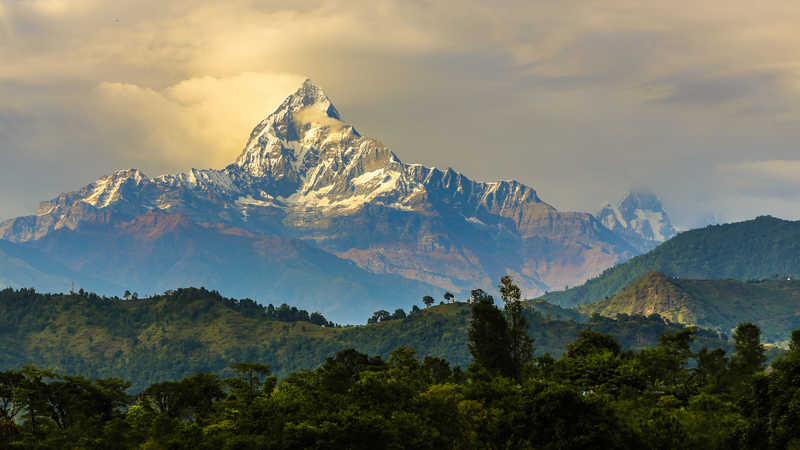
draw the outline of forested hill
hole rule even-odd
[[[29,364],[87,377],[117,377],[132,380],[134,391],[158,381],[178,379],[203,371],[223,374],[230,365],[245,361],[269,364],[276,375],[283,376],[301,369],[316,367],[338,351],[349,348],[384,357],[401,345],[413,346],[423,356],[443,356],[454,365],[466,366],[470,360],[467,333],[471,307],[463,303],[445,304],[411,312],[403,319],[388,320],[363,326],[335,327],[320,316],[286,306],[265,308],[249,300],[237,301],[203,289],[182,289],[151,298],[131,300],[110,299],[83,292],[71,294],[40,294],[30,289],[0,291],[0,369],[16,369]],[[679,330],[681,326],[667,324],[658,317],[624,317],[620,320],[598,317],[582,324],[572,320],[551,319],[548,314],[529,310],[527,314],[537,354],[549,353],[558,355],[587,327],[616,336],[624,348],[641,348],[656,344],[661,333]],[[698,343],[712,348],[726,345],[710,332],[699,332]]]
[[[613,296],[648,272],[657,271],[673,277],[692,279],[735,279],[743,281],[782,278],[800,275],[800,221],[788,221],[768,216],[763,216],[749,221],[722,225],[715,225],[682,233],[649,252],[607,270],[597,277],[578,287],[546,294],[543,299],[551,303],[566,307],[595,302]]]
[[[800,328],[800,280],[772,280],[743,282],[736,280],[693,280],[669,277],[657,272],[650,272],[611,298],[579,307],[580,312],[591,315],[596,313],[615,318],[619,314],[658,315],[672,322],[697,325],[705,328],[716,329],[729,334],[739,323],[750,322],[760,326],[765,342],[786,341],[792,330]]]

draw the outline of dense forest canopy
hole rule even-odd
[[[156,382],[179,379],[204,371],[227,377],[230,373],[229,366],[242,361],[257,361],[271,366],[274,374],[282,378],[301,369],[316,367],[341,350],[350,348],[387,359],[396,347],[409,345],[423,356],[445,357],[453,366],[466,367],[472,359],[468,349],[468,329],[471,317],[470,305],[458,302],[427,307],[412,305],[408,313],[378,314],[385,319],[365,326],[334,327],[322,317],[314,324],[314,314],[286,306],[264,307],[248,300],[227,299],[216,292],[200,289],[180,289],[158,296],[133,300],[106,298],[83,292],[62,295],[40,294],[30,289],[0,291],[0,370],[15,369],[30,364],[64,373],[93,378],[117,377],[131,381],[134,392]],[[548,353],[557,356],[587,327],[616,337],[624,349],[639,349],[657,344],[660,334],[682,330],[682,326],[669,323],[656,316],[646,317],[622,315],[613,319],[597,316],[578,323],[539,303],[522,311],[529,325],[529,336],[537,341],[536,355]],[[716,333],[698,329],[697,344],[714,347],[729,345]]]
[[[740,323],[733,336],[733,351],[694,347],[699,332],[692,327],[662,334],[655,347],[627,351],[614,336],[585,328],[558,359],[546,353],[535,358],[525,315],[514,316],[519,303],[513,290],[503,294],[504,308],[500,310],[489,295],[471,305],[471,319],[467,332],[472,361],[465,370],[439,357],[423,357],[410,347],[397,347],[387,359],[348,349],[339,351],[315,369],[296,371],[279,382],[267,365],[258,362],[231,364],[228,376],[200,372],[180,380],[157,382],[131,396],[128,382],[115,378],[88,379],[80,376],[69,376],[30,366],[0,373],[0,442],[6,448],[155,448],[160,449],[339,448],[362,449],[391,448],[447,449],[512,448],[572,449],[797,448],[800,440],[800,329],[792,334],[789,351],[766,368],[767,358],[757,325]]]

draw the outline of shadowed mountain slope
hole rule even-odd
[[[748,221],[722,225],[714,225],[681,233],[653,250],[607,270],[597,277],[580,286],[563,291],[549,293],[543,297],[546,301],[566,307],[595,302],[614,295],[650,271],[657,271],[672,277],[695,279],[735,279],[743,281],[770,278],[784,278],[800,274],[800,222],[784,220],[768,216],[764,216]]]
[[[657,272],[650,272],[611,298],[579,307],[579,311],[586,314],[599,314],[609,317],[615,317],[619,314],[646,315],[656,314],[672,322],[719,330],[729,334],[740,322],[753,322],[761,328],[766,342],[786,341],[792,330],[800,328],[800,281],[786,280],[773,280],[753,282],[743,282],[735,280],[695,280],[672,278]]]

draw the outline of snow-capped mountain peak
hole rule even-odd
[[[644,190],[639,191],[628,191],[618,203],[614,205],[607,203],[603,205],[597,214],[597,218],[608,228],[626,238],[632,245],[643,250],[651,248],[675,235],[676,231],[671,222],[658,197],[651,192]]]
[[[42,242],[57,229],[77,233],[106,229],[109,233],[139,230],[122,225],[146,216],[145,223],[164,216],[246,239],[264,239],[268,236],[303,240],[374,273],[395,275],[454,290],[474,285],[476,279],[484,288],[501,274],[515,273],[522,285],[536,293],[549,287],[577,283],[634,252],[630,244],[607,231],[591,214],[558,211],[540,199],[534,189],[515,181],[477,182],[452,169],[445,170],[402,162],[389,148],[377,140],[360,134],[344,119],[323,90],[308,79],[253,129],[243,150],[234,163],[222,169],[192,169],[178,174],[149,177],[136,170],[117,171],[82,188],[42,203],[37,215],[0,222],[0,239],[29,243]],[[268,243],[253,241],[259,252],[270,252]],[[627,224],[631,223],[623,209],[616,214]],[[53,241],[65,233],[54,233]]]
[[[41,220],[33,233],[17,234],[12,239],[27,240],[65,226],[72,229],[84,220],[112,213],[130,217],[155,210],[200,217],[207,216],[209,211],[217,211],[226,221],[245,222],[256,227],[260,217],[275,220],[276,216],[311,217],[351,214],[368,203],[403,211],[426,211],[437,206],[457,209],[456,214],[485,224],[498,223],[499,216],[511,217],[519,225],[533,219],[520,214],[520,208],[536,205],[537,214],[553,211],[552,207],[540,200],[533,189],[516,182],[478,183],[449,168],[445,171],[416,164],[405,164],[378,140],[360,135],[353,126],[347,124],[324,91],[307,79],[299,89],[284,100],[279,107],[256,126],[236,162],[221,170],[193,169],[181,173],[150,178],[135,169],[117,171],[77,191],[65,194],[40,206],[39,217],[49,216],[52,220]]]
[[[234,164],[252,176],[269,178],[276,182],[281,193],[287,196],[297,191],[301,186],[306,175],[321,164],[326,164],[333,169],[340,170],[347,164],[355,152],[364,143],[359,133],[351,126],[342,121],[340,114],[323,90],[307,79],[299,89],[291,95],[272,113],[263,120],[254,128],[244,149]]]

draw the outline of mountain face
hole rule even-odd
[[[671,277],[718,280],[729,279],[744,281],[792,277],[797,278],[800,273],[800,221],[788,221],[768,216],[763,216],[752,220],[724,225],[714,225],[681,233],[647,253],[633,258],[606,271],[601,275],[578,287],[545,295],[543,300],[566,307],[595,302],[614,295],[650,271],[657,271]]]
[[[761,328],[767,342],[785,341],[792,331],[800,327],[800,282],[785,279],[753,282],[743,282],[736,280],[692,280],[669,277],[658,272],[650,272],[611,298],[578,307],[579,311],[586,314],[598,314],[615,318],[617,314],[644,315],[656,314],[671,322],[714,329],[730,334],[740,322],[753,322]]]
[[[107,291],[114,291],[119,290],[120,286],[106,283],[101,279],[92,276],[92,274],[79,273],[53,260],[51,256],[34,248],[0,239],[0,288],[23,288],[35,286],[36,289],[43,291],[65,291],[71,287],[72,283],[78,283],[78,285],[92,285]]]
[[[491,288],[502,274],[511,274],[528,293],[577,284],[637,252],[635,248],[588,213],[560,212],[539,198],[533,189],[514,181],[478,183],[451,169],[443,170],[405,163],[379,141],[363,136],[345,121],[324,92],[308,80],[272,113],[255,127],[237,161],[221,170],[192,170],[179,174],[150,177],[135,169],[117,171],[81,189],[41,203],[36,215],[13,219],[0,224],[0,238],[39,249],[73,270],[97,273],[109,282],[148,292],[165,287],[202,284],[239,296],[280,297],[304,307],[319,308],[337,321],[353,320],[356,309],[407,304],[422,292],[435,293],[434,289],[464,292],[474,287]],[[303,282],[302,273],[311,267],[318,276]],[[375,285],[375,289],[353,288],[364,283]],[[332,293],[328,284],[347,286]],[[283,288],[293,282],[300,283],[292,289]]]
[[[676,230],[673,226],[658,197],[648,191],[630,191],[615,205],[606,202],[596,216],[607,228],[617,233],[633,246],[641,251],[647,251],[676,235]]]

